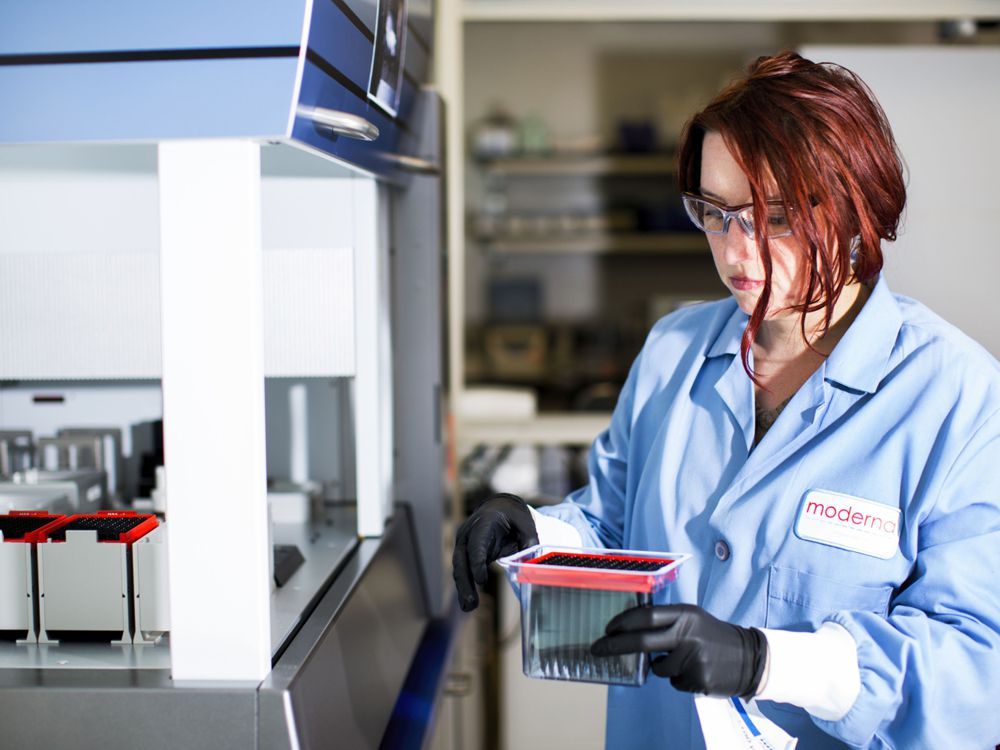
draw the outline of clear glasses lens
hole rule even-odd
[[[752,238],[755,236],[753,210],[751,206],[735,211],[725,210],[705,200],[690,196],[684,196],[683,201],[686,212],[694,224],[703,231],[714,234],[722,234],[728,230],[728,219],[735,219],[747,236]],[[791,235],[791,228],[784,206],[769,204],[766,231],[767,238],[779,238]]]
[[[702,200],[688,196],[683,196],[683,204],[688,215],[691,220],[699,230],[713,233],[722,231],[723,219],[723,215],[720,210],[708,203]],[[710,211],[714,212],[717,216],[717,220],[711,219],[706,215]]]
[[[777,238],[787,236],[791,234],[791,228],[784,207],[769,205],[768,210],[767,219],[766,236],[770,238]],[[745,222],[753,233],[753,223],[754,219],[752,209],[745,209],[746,213]]]

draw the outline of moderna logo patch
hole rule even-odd
[[[804,497],[795,522],[795,534],[802,539],[817,542],[883,559],[889,559],[895,555],[899,542],[900,510],[891,506],[852,496],[825,490],[810,490]]]

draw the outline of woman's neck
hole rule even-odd
[[[823,331],[824,309],[807,313],[805,323],[805,332],[807,339],[803,337],[801,315],[795,311],[773,318],[768,318],[763,321],[754,342],[755,357],[775,361],[785,360],[794,358],[811,348],[824,357],[829,355],[857,316],[870,294],[869,288],[857,281],[845,286],[836,301],[828,330]]]

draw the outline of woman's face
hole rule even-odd
[[[748,315],[753,312],[763,288],[765,276],[763,262],[755,240],[747,237],[736,221],[731,220],[726,234],[707,234],[717,271],[723,282],[733,295],[741,309]],[[704,137],[702,153],[700,194],[724,206],[736,206],[750,203],[752,199],[749,181],[728,149],[721,134],[710,130]],[[804,298],[803,259],[798,244],[793,236],[769,240],[772,262],[771,293],[766,317],[771,318],[797,314],[789,308]],[[780,195],[767,195],[768,199],[779,199]]]

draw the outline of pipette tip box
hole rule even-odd
[[[518,590],[520,600],[523,670],[527,677],[632,686],[644,685],[649,667],[648,655],[643,653],[614,656],[593,656],[590,651],[591,644],[604,635],[606,625],[617,614],[632,607],[652,604],[653,595],[676,578],[678,567],[689,558],[688,554],[537,545],[497,561]]]

